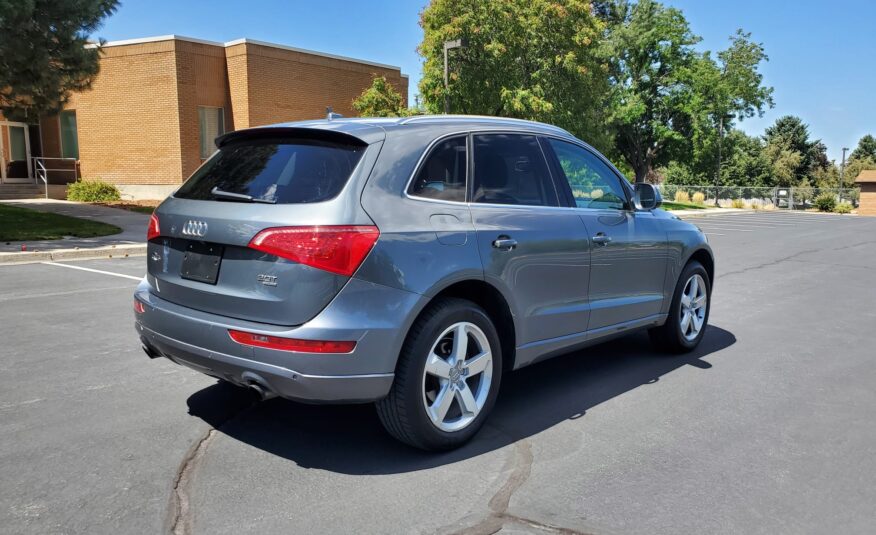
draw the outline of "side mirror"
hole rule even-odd
[[[636,209],[643,210],[652,210],[661,206],[662,202],[662,198],[659,191],[654,185],[647,183],[636,183],[634,201]]]

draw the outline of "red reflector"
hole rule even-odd
[[[142,302],[141,302],[135,298],[133,307],[135,312],[139,314],[145,313],[146,309]]]
[[[257,234],[249,243],[249,247],[254,249],[337,274],[351,276],[369,253],[379,236],[379,229],[375,226],[314,226],[312,227],[285,227],[265,229]]]
[[[245,345],[254,346],[286,351],[314,353],[351,353],[356,345],[356,341],[322,341],[285,338],[240,331],[228,329],[229,335],[236,342]]]
[[[158,218],[155,213],[151,214],[151,215],[147,231],[147,241],[160,236],[160,230]]]

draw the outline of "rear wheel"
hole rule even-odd
[[[708,320],[711,288],[708,274],[700,262],[692,261],[685,266],[677,283],[668,317],[664,325],[649,330],[652,341],[659,348],[667,351],[679,353],[693,350],[700,342],[705,332]]]
[[[451,449],[460,446],[476,434],[494,405],[502,374],[502,356],[497,333],[490,318],[480,307],[466,300],[451,298],[441,298],[431,305],[414,324],[409,333],[401,353],[393,386],[388,396],[377,403],[378,414],[386,430],[396,438],[414,447],[429,450]]]

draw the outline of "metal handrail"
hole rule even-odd
[[[39,169],[37,172],[37,177],[41,179],[44,183],[45,191],[45,197],[48,201],[48,191],[47,170],[43,163],[37,159],[34,160]]]

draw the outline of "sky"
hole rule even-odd
[[[738,126],[751,135],[762,135],[765,128],[784,115],[799,115],[810,127],[811,136],[827,144],[829,157],[840,162],[842,146],[853,149],[862,135],[876,131],[876,0],[799,0],[663,0],[667,4],[681,9],[690,23],[692,31],[703,39],[698,48],[716,51],[728,47],[728,38],[738,27],[752,33],[753,40],[763,43],[770,60],[762,68],[765,84],[774,87],[775,107],[759,118],[747,119]],[[224,42],[243,37],[394,65],[410,76],[409,101],[413,104],[420,75],[420,59],[415,50],[423,36],[417,20],[426,0],[334,0],[306,1],[250,0],[246,3],[218,0],[122,0],[122,6],[94,35],[109,40],[118,40],[172,34]]]

